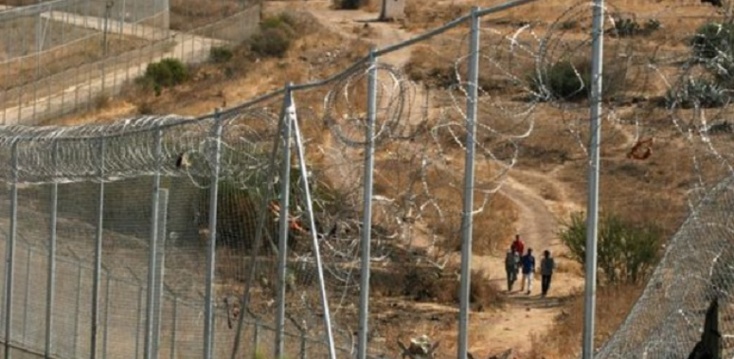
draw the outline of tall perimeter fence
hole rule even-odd
[[[175,58],[187,63],[196,63],[207,59],[211,48],[240,42],[252,35],[257,29],[260,17],[260,2],[232,0],[214,2],[191,0],[49,0],[35,2],[6,0],[0,2],[0,69],[0,111],[3,124],[36,124],[53,117],[91,108],[105,99],[118,94],[123,85],[141,76],[149,63],[168,57]]]
[[[472,232],[473,224],[492,218],[509,170],[515,167],[536,128],[554,124],[550,137],[568,136],[560,149],[587,156],[588,104],[558,97],[548,70],[561,60],[589,59],[591,36],[574,34],[574,28],[590,29],[593,5],[587,2],[565,6],[548,23],[522,23],[508,30],[484,26],[488,17],[534,1],[518,0],[472,12],[408,41],[374,50],[345,70],[323,81],[289,85],[237,106],[193,119],[174,115],[130,118],[105,126],[46,127],[4,126],[0,132],[0,177],[6,188],[0,195],[0,227],[4,257],[0,339],[5,357],[234,358],[268,357],[329,358],[392,356],[388,342],[403,333],[385,318],[397,318],[408,327],[412,319],[438,315],[415,307],[405,311],[389,298],[426,295],[414,289],[421,279],[440,287],[435,293],[450,293],[449,303],[458,303],[457,345],[460,357],[468,351],[472,243],[487,240],[488,230]],[[600,352],[603,357],[674,357],[694,345],[703,321],[700,301],[711,297],[705,283],[730,283],[728,253],[731,242],[729,181],[720,180],[732,174],[726,137],[715,137],[707,130],[727,115],[686,108],[674,100],[665,110],[684,143],[695,147],[692,166],[698,178],[691,181],[691,215],[667,248],[667,253],[631,316]],[[652,59],[647,51],[628,51],[637,38],[615,37],[606,41],[604,62],[620,81],[637,84],[624,98],[642,99],[662,84],[672,89],[693,72],[679,65],[688,55],[683,52]],[[425,51],[426,45],[440,50],[427,57],[448,65],[447,86],[439,90],[416,85],[392,62],[399,51]],[[646,108],[604,108],[603,121],[614,130],[623,116],[641,131],[659,129],[641,120],[651,114]],[[447,260],[458,245],[463,251],[459,269]],[[582,80],[587,67],[570,68]],[[729,286],[716,286],[728,299]],[[454,349],[439,356],[456,357]],[[684,278],[692,285],[675,286]],[[620,134],[608,142],[623,142]],[[638,201],[637,195],[618,201]]]

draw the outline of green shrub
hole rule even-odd
[[[555,100],[576,101],[588,98],[590,79],[590,67],[587,62],[579,66],[575,65],[571,62],[566,60],[557,62],[553,64],[543,73],[533,75],[531,80],[534,91],[544,100]]]
[[[287,31],[281,28],[268,28],[253,36],[250,41],[250,50],[255,54],[266,57],[283,57],[291,45],[291,38]]]
[[[353,10],[358,9],[369,4],[369,0],[334,0],[333,4],[336,9],[349,10]]]
[[[145,101],[137,105],[137,108],[138,114],[143,115],[150,115],[155,113],[155,111],[152,104],[147,101]]]
[[[697,32],[691,40],[691,45],[695,58],[701,61],[709,60],[721,56],[731,58],[732,52],[734,45],[734,24],[730,23],[723,24],[715,23],[708,23],[698,28]]]
[[[605,280],[610,283],[624,282],[629,283],[639,283],[646,279],[658,261],[660,256],[662,241],[659,229],[651,224],[635,224],[625,221],[618,216],[613,214],[602,216],[599,222],[597,246],[597,264]],[[562,241],[569,249],[572,258],[582,264],[585,264],[586,246],[586,217],[581,213],[575,213],[571,216],[571,220],[559,234]]]
[[[154,89],[157,95],[159,95],[162,88],[174,86],[184,82],[188,79],[188,69],[180,60],[172,58],[165,58],[158,62],[149,63],[147,67],[141,82],[145,85]]]
[[[578,27],[578,21],[574,20],[566,20],[560,24],[560,29],[564,30],[568,30],[575,29]]]
[[[698,105],[702,107],[720,107],[728,103],[730,98],[729,90],[734,89],[734,24],[730,23],[721,24],[717,23],[708,23],[699,27],[695,35],[690,41],[695,63],[702,64],[713,80],[689,80],[677,89],[669,92],[666,98],[667,102],[675,101],[682,107],[688,108]]]
[[[297,26],[297,22],[295,18],[287,13],[281,13],[274,16],[270,16],[263,19],[262,20],[259,26],[261,30],[263,30],[275,28],[279,28],[293,31]]]
[[[105,108],[109,106],[111,101],[111,99],[109,95],[104,93],[100,93],[94,97],[94,107],[96,110],[100,110]]]
[[[710,108],[721,107],[727,104],[731,98],[728,90],[715,81],[704,79],[689,79],[680,86],[669,90],[666,95],[666,104],[668,108],[676,107],[685,108],[691,108],[695,107]]]
[[[251,38],[249,44],[250,51],[255,54],[264,57],[283,57],[289,48],[296,33],[297,21],[293,17],[286,13],[281,14],[263,19],[260,24],[260,32]]]
[[[620,37],[629,37],[634,36],[640,34],[642,29],[640,25],[633,19],[626,18],[624,19],[618,19],[614,23],[614,30],[613,34]]]
[[[210,61],[216,63],[225,63],[232,59],[233,55],[233,51],[230,48],[222,46],[211,47],[209,57]]]
[[[734,125],[727,120],[723,120],[723,121],[712,124],[707,128],[707,132],[710,134],[730,134],[734,133]]]
[[[656,19],[649,19],[645,24],[643,27],[643,31],[645,34],[649,34],[655,31],[660,29],[662,25],[660,21]]]
[[[569,60],[558,61],[540,71],[535,70],[529,77],[531,87],[537,100],[546,101],[563,101],[574,102],[588,99],[591,86],[591,59],[582,59],[573,62]],[[613,63],[605,60],[603,79],[602,98],[609,99],[623,88],[626,76],[626,64],[622,62]]]
[[[636,20],[628,18],[619,18],[614,20],[614,28],[612,35],[620,37],[645,36],[649,35],[656,30],[660,29],[661,25],[660,21],[653,19],[648,20],[644,25],[640,25]]]

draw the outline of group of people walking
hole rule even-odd
[[[532,248],[528,248],[525,253],[525,244],[518,233],[506,255],[505,264],[507,275],[508,292],[512,292],[513,285],[517,280],[520,271],[522,274],[520,292],[524,292],[527,288],[526,294],[531,295],[533,278],[536,270],[536,263]],[[555,268],[555,262],[549,250],[544,250],[540,263],[541,285],[541,297],[545,297],[550,287],[552,275]]]

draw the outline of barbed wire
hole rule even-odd
[[[376,74],[375,175],[373,261],[385,266],[419,262],[433,269],[449,270],[448,259],[455,249],[445,247],[460,231],[461,206],[457,203],[463,189],[462,158],[467,142],[467,32],[463,30],[440,36],[440,40],[463,48],[438,61],[449,69],[447,84],[431,87],[412,80],[404,70],[381,60],[373,66],[362,64],[322,86],[293,91],[300,122],[313,124],[306,142],[310,183],[314,194],[319,241],[333,315],[341,315],[338,325],[343,340],[351,335],[347,318],[352,315],[354,296],[359,290],[359,250],[365,147],[370,141],[365,139],[367,82],[371,69]],[[720,273],[728,274],[727,259],[732,228],[728,220],[730,183],[722,183],[700,200],[710,186],[733,174],[727,137],[717,137],[713,128],[728,122],[727,99],[720,107],[704,107],[694,95],[692,107],[685,103],[685,86],[703,76],[701,61],[679,49],[646,48],[636,36],[622,36],[615,24],[605,48],[610,88],[618,92],[605,99],[604,126],[609,126],[610,158],[620,158],[638,143],[650,137],[669,143],[654,146],[681,146],[692,166],[689,202],[690,217],[672,240],[642,299],[603,352],[606,357],[634,357],[639,353],[666,353],[664,346],[680,351],[690,345],[700,325],[700,304],[711,296],[711,283],[727,299],[730,295],[728,277],[713,278]],[[201,190],[209,188],[213,165],[212,144],[222,141],[221,178],[230,187],[224,213],[250,226],[264,209],[257,206],[258,200],[268,196],[275,201],[277,189],[267,187],[263,173],[282,164],[267,157],[278,143],[283,94],[275,94],[259,103],[197,118],[172,115],[134,117],[111,124],[37,128],[6,126],[0,132],[0,161],[10,170],[15,148],[19,183],[38,185],[87,181],[124,181],[159,173]],[[574,4],[549,23],[527,22],[513,26],[490,26],[482,30],[476,145],[479,175],[474,190],[481,195],[474,208],[474,216],[491,211],[490,204],[507,183],[512,170],[546,149],[530,150],[536,135],[547,129],[569,148],[566,161],[585,158],[588,152],[587,95],[589,84],[588,36],[578,29],[589,29],[590,2]],[[251,258],[262,263],[254,293],[260,301],[243,311],[267,319],[275,274],[273,232],[265,231],[270,245]],[[249,236],[224,249],[221,272],[222,293],[239,297],[250,243]],[[291,233],[294,240],[288,266],[299,286],[315,288],[315,257],[303,233]],[[312,291],[303,291],[294,298],[288,317],[303,330],[320,333],[321,309]],[[196,271],[179,269],[182,282],[168,290],[196,293],[202,285]],[[562,95],[556,88],[554,72],[568,62],[567,79],[577,87]],[[304,190],[293,185],[292,218],[305,219]],[[194,227],[204,227],[206,201],[199,199]],[[199,265],[196,249],[182,248],[178,258]],[[323,99],[323,107],[299,106],[299,100],[310,95]],[[608,15],[611,24],[621,23],[625,11],[610,6]],[[229,224],[229,238],[256,231]],[[215,125],[225,129],[221,140],[212,137]],[[6,183],[16,180],[8,169],[0,175]],[[651,15],[652,20],[673,11],[666,8]],[[156,151],[156,137],[161,135],[162,151]],[[272,227],[275,218],[271,216],[265,226]],[[685,289],[675,286],[685,279]]]

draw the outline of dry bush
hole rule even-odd
[[[369,25],[369,23],[366,23],[362,25],[354,25],[352,28],[352,33],[363,38],[373,38],[377,35],[379,34],[375,29],[374,27]]]
[[[584,312],[584,298],[583,294],[577,294],[570,299],[556,318],[554,323],[547,333],[531,336],[532,348],[527,358],[531,359],[552,358],[571,358],[580,356],[581,336],[583,332]],[[643,288],[642,286],[631,286],[626,285],[613,287],[602,287],[597,290],[596,309],[596,323],[595,344],[602,345],[621,324],[639,296]]]
[[[373,269],[374,273],[370,277],[371,284],[370,288],[375,297],[399,297],[404,296],[419,302],[431,302],[447,304],[451,304],[455,298],[452,289],[455,285],[456,279],[454,275],[447,270],[442,272],[438,268],[422,265],[417,265],[414,260],[405,258],[398,261],[389,267],[378,270]]]
[[[453,63],[438,55],[438,50],[428,45],[421,45],[414,48],[407,63],[404,68],[405,72],[410,79],[417,82],[421,82],[430,86],[443,88],[451,86],[457,82],[456,71]]]
[[[460,287],[459,269],[457,265],[448,265],[442,270],[432,266],[418,265],[413,261],[398,263],[393,266],[376,271],[371,276],[370,288],[375,297],[387,297],[406,296],[415,301],[422,302],[432,302],[441,304],[454,305],[460,302],[459,291]],[[502,306],[507,298],[501,295],[501,291],[489,282],[487,274],[482,271],[472,271],[470,290],[470,303],[473,310],[481,311]]]
[[[489,282],[487,274],[483,271],[472,271],[471,275],[470,292],[470,301],[473,310],[480,312],[490,308],[500,307],[505,303],[506,297],[501,295],[501,291]],[[457,295],[455,299],[457,304],[459,302],[458,289],[457,291],[456,290]]]
[[[580,276],[583,276],[583,272],[584,268],[577,262],[573,260],[568,258],[566,254],[561,255],[556,257],[556,267],[553,273],[568,273]]]

